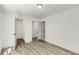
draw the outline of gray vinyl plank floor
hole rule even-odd
[[[29,43],[23,43],[19,45],[18,45],[16,49],[12,51],[10,55],[71,55],[76,54],[71,52],[70,52],[60,48],[52,44],[45,42],[37,41],[33,41]]]

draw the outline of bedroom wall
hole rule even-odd
[[[2,11],[0,6],[0,49],[2,46]]]
[[[47,39],[45,39],[46,41],[59,46],[72,51],[78,53],[79,53],[79,45],[78,47],[79,43],[79,7],[78,7],[76,8],[75,8],[65,11],[52,15],[44,18],[46,23],[45,27],[46,26],[45,30],[46,36],[45,38]]]

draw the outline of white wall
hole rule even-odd
[[[49,16],[45,18],[44,18],[46,22],[46,41],[47,41],[54,44],[69,50],[73,51],[77,53],[79,53],[79,45],[78,47],[79,43],[79,7],[75,8],[74,8],[70,10],[64,11],[54,15]]]
[[[15,46],[15,36],[13,35],[15,32],[15,18],[16,14],[14,13],[7,12],[3,12],[2,19],[2,35],[3,35],[2,39],[3,47]]]
[[[23,25],[24,37],[25,42],[31,42],[32,40],[32,21],[30,20],[23,20]]]
[[[1,26],[2,20],[2,15],[1,6],[0,8],[0,49],[2,46],[2,30],[1,32],[2,24]]]

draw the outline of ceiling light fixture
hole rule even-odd
[[[43,8],[43,5],[41,4],[37,4],[37,8]]]

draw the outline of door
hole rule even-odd
[[[42,21],[41,24],[41,38],[44,42],[45,40],[45,21]]]
[[[15,30],[15,15],[17,14],[11,13],[7,12],[9,13],[4,13],[4,15],[2,21],[2,34],[3,38],[2,36],[3,42],[2,43],[2,47],[6,48],[7,47],[11,47],[15,48],[15,34],[14,36]]]

